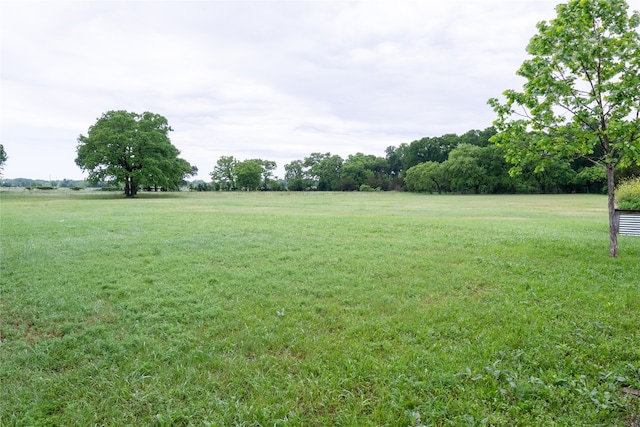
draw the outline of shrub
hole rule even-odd
[[[359,187],[359,191],[364,192],[371,192],[375,190],[370,186],[365,184],[364,184]]]
[[[41,185],[43,186],[37,186],[36,188],[40,190],[53,190],[57,187],[51,186]]]
[[[640,210],[640,177],[627,180],[619,184],[616,190],[616,201],[619,209],[626,210]]]

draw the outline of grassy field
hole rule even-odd
[[[622,389],[640,389],[640,238],[620,236],[620,256],[609,258],[606,197],[591,195],[535,196],[433,196],[399,193],[202,193],[144,194],[134,200],[97,192],[58,192],[0,192],[1,240],[0,311],[0,425],[315,426],[626,426],[640,424],[640,400]]]

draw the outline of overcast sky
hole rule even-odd
[[[520,88],[523,82],[514,73],[526,57],[525,49],[538,21],[554,19],[556,0],[338,1],[42,1],[0,1],[1,29],[1,141],[9,157],[3,172],[4,178],[81,179],[87,176],[75,164],[77,139],[108,110],[149,111],[165,116],[174,130],[169,137],[185,159],[200,169],[197,178],[210,181],[209,174],[220,155],[232,155],[241,160],[256,158],[277,161],[279,177],[283,177],[284,164],[316,152],[330,152],[344,157],[357,152],[384,156],[384,148],[426,137],[490,127],[495,115],[485,101],[509,88]],[[630,0],[631,9],[639,9],[640,0]]]

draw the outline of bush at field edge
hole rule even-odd
[[[640,177],[628,180],[627,180],[619,184],[616,190],[616,200],[618,209],[625,210],[640,210]]]

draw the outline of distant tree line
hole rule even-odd
[[[2,179],[2,187],[13,187],[34,188],[46,186],[64,188],[84,188],[90,185],[85,180],[71,180],[67,179],[59,180],[46,180],[23,178],[16,178],[14,179]]]
[[[186,187],[192,191],[403,191],[433,193],[462,193],[485,194],[514,193],[607,193],[607,178],[604,169],[584,159],[572,160],[546,158],[519,162],[517,177],[509,173],[514,166],[506,161],[504,149],[489,140],[497,133],[494,127],[466,132],[462,135],[448,134],[436,137],[429,137],[385,148],[385,157],[357,152],[344,158],[336,154],[317,152],[284,165],[284,180],[273,176],[277,166],[275,161],[260,159],[239,160],[233,156],[221,156],[213,167],[210,183],[200,180],[188,182],[185,177],[196,173],[197,169],[178,157],[179,152],[168,140],[167,133],[171,130],[164,117],[148,113],[141,115],[120,111],[106,113],[90,130],[88,137],[80,136],[76,162],[91,173],[87,181],[60,180],[50,181],[21,178],[4,180],[1,186],[35,188],[43,186],[81,188],[89,186],[123,189],[128,196],[136,195],[137,189],[171,191]],[[640,175],[640,166],[632,165],[616,170],[617,181]],[[8,157],[1,146],[0,168]]]
[[[491,194],[506,193],[565,193],[569,192],[606,193],[606,175],[603,169],[590,163],[586,160],[562,161],[531,162],[523,166],[519,175],[513,176],[508,173],[512,165],[505,160],[505,151],[489,141],[497,133],[494,127],[482,130],[472,130],[462,135],[448,134],[438,137],[427,137],[408,143],[387,147],[384,157],[360,153],[350,155],[345,159],[336,154],[315,152],[304,158],[284,165],[285,173],[284,181],[273,178],[272,172],[276,167],[276,162],[259,159],[240,161],[232,156],[221,156],[211,172],[212,183],[208,184],[201,181],[190,186],[191,190],[210,191],[261,190],[266,191],[330,191],[405,190],[414,192]],[[618,176],[622,178],[640,174],[638,166],[619,170]]]

